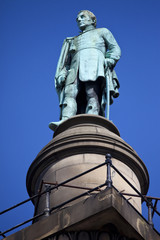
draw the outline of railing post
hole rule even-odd
[[[46,195],[45,204],[44,215],[47,216],[51,215],[50,214],[50,194],[51,190],[50,192],[51,185],[47,184],[45,184],[45,189],[46,193],[45,197]]]
[[[106,160],[105,160],[107,167],[107,178],[106,182],[107,188],[111,188],[112,187],[111,172],[112,161],[111,160],[111,155],[110,154],[106,154]]]
[[[146,204],[147,204],[148,210],[148,219],[149,225],[153,227],[152,214],[152,208],[153,204],[152,203],[152,199],[148,198],[147,200],[148,200]]]

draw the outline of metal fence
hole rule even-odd
[[[84,172],[73,177],[58,184],[56,183],[51,183],[42,181],[39,193],[5,210],[1,212],[0,211],[0,215],[1,215],[14,209],[28,202],[36,199],[37,201],[35,208],[36,210],[40,197],[45,194],[45,207],[43,212],[17,225],[9,229],[2,232],[0,232],[0,236],[5,237],[6,237],[5,234],[14,230],[28,223],[29,222],[34,221],[40,217],[43,216],[49,216],[53,211],[62,207],[67,204],[87,195],[89,195],[93,192],[97,191],[101,191],[102,186],[103,187],[110,188],[112,187],[118,191],[113,185],[112,183],[111,172],[111,168],[113,168],[127,183],[137,194],[134,194],[119,192],[124,198],[125,194],[127,196],[140,197],[146,204],[148,208],[148,222],[151,227],[153,227],[153,219],[154,213],[158,214],[158,216],[160,216],[160,212],[156,208],[158,200],[160,200],[160,198],[151,197],[142,195],[123,175],[112,163],[111,156],[110,154],[106,154],[106,157],[104,163],[98,165]],[[70,185],[68,183],[101,167],[106,165],[106,182],[94,188],[89,188]],[[60,204],[54,207],[50,208],[50,195],[51,191],[60,187],[62,186],[65,187],[82,189],[87,191]],[[41,192],[43,184],[44,186],[45,184],[45,190]],[[153,200],[155,201],[153,206]]]

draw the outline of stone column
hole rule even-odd
[[[104,162],[106,153],[110,153],[112,157],[112,162],[118,169],[142,194],[146,195],[149,184],[149,177],[146,167],[133,148],[122,139],[118,130],[112,122],[100,116],[84,114],[85,115],[77,115],[63,122],[57,129],[54,134],[53,138],[39,153],[29,168],[27,176],[27,187],[29,195],[32,196],[37,193],[41,186],[42,180],[49,183],[59,183],[99,164]],[[88,174],[73,181],[67,184],[85,188],[93,188],[105,182],[106,180],[106,166],[104,166]],[[86,191],[87,190],[65,187],[60,187],[50,193],[50,207],[56,206],[65,201]],[[112,168],[111,173],[113,184],[118,190],[124,193],[137,194]],[[127,196],[131,204],[141,213],[141,199],[137,197]],[[45,208],[45,196],[43,195],[39,200],[35,211],[35,215],[41,213]],[[32,201],[35,206],[37,201]],[[73,202],[68,205],[74,204],[75,202]],[[78,199],[76,202],[81,200],[83,199]],[[42,190],[46,189],[43,186]]]

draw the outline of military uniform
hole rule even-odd
[[[86,102],[85,113],[97,114],[104,115],[104,108],[102,111],[102,106],[105,102],[106,96],[101,96],[105,94],[105,84],[102,84],[102,78],[105,82],[105,74],[106,64],[105,59],[113,59],[113,68],[119,59],[121,54],[121,51],[117,43],[112,34],[108,29],[104,28],[100,28],[98,29],[94,28],[91,30],[82,32],[81,34],[73,38],[68,38],[65,40],[63,45],[55,79],[56,88],[59,94],[60,98],[60,104],[62,111],[62,119],[68,118],[72,116],[77,114],[77,96],[81,89],[82,84],[84,90],[82,95],[85,96],[86,94]],[[110,90],[112,89],[112,95],[116,97],[119,83],[116,76],[114,71],[112,71],[114,80],[110,84]],[[58,82],[60,79],[63,72],[65,68],[66,76],[65,83],[63,88],[59,88]],[[103,89],[99,87],[103,85]]]

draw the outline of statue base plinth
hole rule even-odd
[[[132,185],[144,195],[147,193],[149,182],[149,178],[147,170],[144,164],[132,147],[125,142],[120,136],[119,132],[115,125],[110,121],[100,116],[83,114],[75,116],[63,122],[56,130],[53,138],[39,153],[29,168],[27,176],[27,187],[30,197],[37,193],[40,188],[42,181],[53,183],[60,183],[85,171],[104,162],[106,153],[110,153],[112,157],[112,163],[129,181]],[[71,182],[70,185],[86,188],[93,188],[105,182],[106,180],[106,166],[104,166]],[[50,192],[50,208],[58,205],[86,191],[87,190],[65,187],[61,187]],[[112,169],[111,174],[113,185],[120,191],[132,194],[136,194],[134,190]],[[35,210],[35,215],[36,215],[44,211],[45,205],[45,197],[43,194],[40,198],[37,206]],[[133,196],[128,201],[141,213],[141,199]],[[75,205],[75,201],[73,202],[68,205]],[[76,200],[76,202],[83,200],[81,199]],[[36,201],[32,202],[36,205]],[[45,190],[43,186],[42,191]]]

